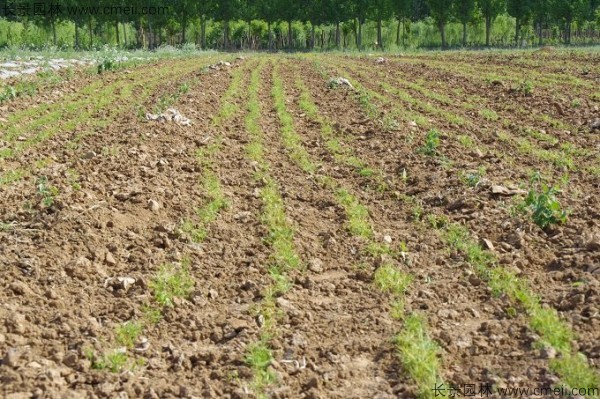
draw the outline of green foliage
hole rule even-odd
[[[421,316],[415,315],[410,315],[405,320],[403,329],[396,339],[396,344],[403,367],[414,381],[418,388],[420,398],[434,398],[434,393],[433,388],[441,383],[440,370],[440,361],[438,357],[440,349],[436,342],[428,336],[426,322]]]
[[[41,197],[42,204],[46,207],[51,207],[54,203],[55,197],[59,194],[59,189],[49,184],[48,180],[46,176],[43,176],[38,179],[37,188],[37,193],[39,197]]]
[[[411,275],[404,273],[396,267],[390,264],[384,264],[377,269],[374,276],[374,280],[377,287],[384,292],[388,292],[398,297],[402,297],[412,281],[413,277]]]
[[[438,131],[432,128],[427,134],[425,138],[425,144],[417,150],[421,153],[429,156],[433,156],[437,154],[437,150],[441,142],[440,135]]]
[[[169,264],[161,266],[159,273],[151,280],[149,285],[156,301],[162,306],[174,306],[174,298],[187,298],[191,293],[195,284],[189,273],[188,266],[184,264],[178,267],[174,265]]]
[[[137,322],[128,322],[116,328],[116,340],[118,344],[125,347],[130,348],[134,347],[137,340],[143,329],[142,323]]]
[[[566,222],[568,218],[568,214],[562,207],[560,203],[556,198],[556,193],[559,191],[554,187],[550,187],[543,183],[541,183],[537,187],[533,187],[529,192],[523,203],[521,205],[521,209],[530,211],[533,220],[537,225],[543,229],[553,224],[561,224]]]

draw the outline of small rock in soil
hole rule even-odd
[[[386,235],[383,237],[383,241],[386,243],[391,244],[392,242],[392,237],[388,235]]]
[[[154,212],[157,212],[161,207],[161,206],[157,201],[153,200],[149,200],[148,203],[149,209]]]
[[[314,258],[309,261],[309,270],[316,273],[321,273],[323,270],[323,266],[322,261],[318,258]]]
[[[106,252],[105,258],[105,262],[109,265],[116,265],[117,263],[117,262],[111,252]]]
[[[2,361],[2,364],[11,367],[16,367],[18,364],[21,355],[19,351],[17,349],[13,348],[9,348]]]

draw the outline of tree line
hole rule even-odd
[[[514,45],[522,45],[524,31],[536,33],[538,44],[543,44],[545,32],[554,32],[564,44],[571,44],[573,26],[587,26],[586,35],[592,39],[598,39],[598,27],[600,23],[600,0],[285,0],[53,0],[0,0],[0,15],[4,20],[28,27],[33,25],[48,30],[50,41],[57,42],[57,25],[68,22],[74,25],[74,48],[92,47],[94,37],[114,28],[116,44],[130,43],[139,48],[152,48],[163,42],[162,37],[168,36],[171,44],[194,42],[202,48],[218,47],[226,49],[241,48],[259,49],[300,48],[314,49],[319,43],[324,46],[325,26],[329,30],[333,47],[342,48],[342,35],[352,34],[357,49],[372,48],[385,49],[383,26],[393,20],[397,23],[396,45],[401,45],[410,25],[419,21],[430,21],[437,29],[442,48],[448,48],[446,33],[448,24],[462,24],[462,46],[468,45],[468,25],[481,22],[485,27],[485,47],[492,44],[492,27],[497,17],[508,15],[514,20]],[[232,42],[231,24],[235,24],[238,30],[240,22],[247,26],[246,40]],[[308,30],[302,42],[294,41],[293,23],[304,23]],[[363,38],[363,27],[368,23],[375,26],[375,40],[365,44]],[[218,25],[220,40],[207,41],[207,27],[210,23],[212,28]],[[193,39],[187,35],[191,28],[197,33]],[[261,26],[267,26],[264,33],[256,35]],[[90,43],[82,41],[82,31]],[[284,36],[282,25],[287,28]]]

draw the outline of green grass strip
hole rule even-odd
[[[574,388],[600,388],[600,375],[588,364],[584,355],[573,350],[571,343],[574,338],[574,334],[568,324],[559,317],[558,313],[555,309],[543,307],[539,297],[530,289],[528,281],[517,276],[511,271],[497,265],[497,260],[493,254],[484,250],[476,241],[472,239],[468,230],[463,225],[452,224],[446,227],[443,236],[447,243],[453,248],[463,253],[467,261],[484,280],[486,280],[495,295],[506,295],[514,301],[519,302],[529,316],[529,322],[532,329],[540,335],[540,344],[552,347],[560,353],[561,357],[550,362],[550,368],[559,375],[568,386]]]

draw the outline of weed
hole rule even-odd
[[[470,136],[464,135],[459,135],[457,138],[460,144],[464,146],[466,148],[472,148],[476,145],[475,144],[473,140]]]
[[[0,93],[0,104],[7,101],[11,100],[17,97],[17,92],[15,88],[11,86],[5,86],[4,91]]]
[[[461,175],[461,181],[467,186],[472,188],[476,188],[480,184],[484,177],[486,173],[486,168],[483,166],[476,171],[462,172]]]
[[[103,357],[98,357],[92,352],[88,352],[87,357],[91,361],[91,365],[92,369],[101,370],[106,369],[114,373],[120,372],[124,369],[127,364],[129,360],[125,351],[121,350],[115,350],[111,352],[102,356]]]
[[[97,71],[98,74],[103,74],[101,73],[117,70],[119,67],[119,62],[113,59],[109,58],[105,58],[103,61],[98,64]]]
[[[374,280],[377,287],[384,292],[392,293],[394,295],[398,297],[402,296],[412,281],[412,276],[403,272],[394,266],[389,264],[385,264],[378,268],[374,276]]]
[[[179,267],[169,264],[162,266],[158,274],[152,280],[149,285],[154,295],[156,301],[162,306],[174,306],[174,298],[185,298],[189,296],[195,284],[189,273],[188,265],[184,264]]]
[[[265,386],[275,383],[277,380],[277,376],[269,367],[273,360],[273,358],[271,350],[262,340],[250,346],[246,355],[245,360],[246,364],[254,371],[253,387],[258,394],[259,397],[262,397]]]
[[[577,108],[581,107],[581,101],[578,99],[573,99],[571,103],[572,108]]]
[[[557,200],[555,194],[559,191],[554,187],[550,187],[543,183],[539,183],[539,187],[535,187],[530,190],[527,196],[521,205],[521,209],[530,211],[533,220],[537,225],[543,229],[553,224],[561,224],[566,222],[568,218],[568,213],[562,209],[561,203]]]
[[[54,204],[55,198],[59,192],[57,188],[49,184],[46,176],[43,176],[38,179],[37,188],[37,194],[41,197],[42,203],[45,207],[50,207]]]
[[[487,109],[484,109],[480,111],[480,115],[485,119],[489,121],[497,121],[499,118],[498,114],[495,111]]]
[[[404,327],[401,333],[397,336],[396,343],[402,364],[405,369],[417,385],[421,397],[426,398],[433,398],[433,394],[432,387],[439,386],[441,379],[439,374],[440,364],[438,356],[440,349],[438,345],[427,334],[426,323],[423,318],[417,315],[410,315],[405,320]]]
[[[525,96],[530,96],[533,94],[534,88],[533,84],[531,81],[525,80],[520,82],[518,88],[517,86],[516,91],[524,95]]]
[[[162,318],[161,310],[147,305],[143,305],[145,306],[142,306],[142,312],[143,316],[144,324],[148,325],[151,324],[158,324]]]
[[[421,153],[429,156],[433,156],[437,154],[437,150],[441,142],[440,135],[438,131],[432,128],[427,134],[425,138],[425,144],[417,150]]]
[[[391,312],[391,317],[397,320],[401,320],[404,318],[405,314],[405,309],[404,302],[398,299],[393,301],[392,300],[390,314]]]
[[[135,344],[137,340],[143,329],[142,323],[137,322],[128,322],[116,328],[116,340],[119,345],[129,348],[132,348]]]
[[[345,189],[339,189],[336,194],[338,200],[342,205],[348,218],[348,230],[354,235],[366,238],[371,238],[373,234],[372,229],[369,223],[369,216],[368,209],[363,205],[351,194]]]

